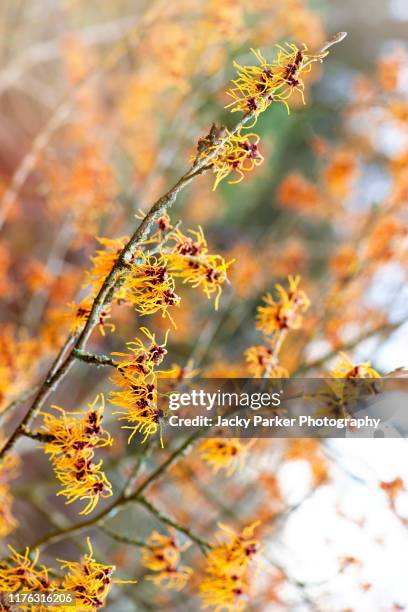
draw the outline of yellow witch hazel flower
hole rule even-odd
[[[223,283],[227,281],[227,271],[233,260],[226,262],[222,256],[217,254],[210,254],[208,251],[208,246],[201,227],[199,227],[199,231],[189,230],[190,236],[186,236],[178,228],[174,233],[175,245],[171,253],[167,256],[169,270],[173,276],[183,279],[185,283],[191,284],[194,288],[201,287],[208,298],[215,294],[215,308],[217,311]]]
[[[0,461],[0,537],[4,537],[16,529],[18,523],[13,515],[12,510],[13,497],[12,497],[10,489],[10,481],[18,477],[21,460],[17,455],[9,454]]]
[[[376,391],[375,380],[381,377],[379,373],[372,367],[370,362],[356,364],[344,353],[340,353],[341,360],[338,363],[330,372],[326,383],[331,391],[329,398],[329,407],[334,413],[339,412],[344,416],[352,402],[356,401],[361,393],[365,394],[367,392],[372,393]],[[361,379],[361,384],[351,384],[346,381]]]
[[[79,609],[84,612],[89,610],[93,611],[104,607],[108,594],[113,583],[135,583],[135,581],[127,581],[112,579],[112,575],[116,569],[115,566],[105,565],[98,563],[95,559],[91,543],[88,537],[87,542],[89,552],[84,555],[80,562],[73,562],[62,560],[58,560],[63,564],[60,568],[69,570],[63,580],[63,589],[75,593],[76,603],[75,609]]]
[[[180,565],[181,553],[185,551],[190,545],[188,542],[181,546],[177,543],[174,532],[170,535],[163,535],[154,530],[146,541],[146,546],[143,550],[142,557],[142,564],[147,568],[157,573],[153,575],[148,575],[146,579],[151,581],[163,589],[173,589],[179,591],[183,589],[194,572],[190,567]]]
[[[337,364],[335,368],[331,370],[330,375],[333,378],[380,378],[380,374],[376,370],[371,367],[371,362],[366,362],[358,364],[354,364],[352,360],[344,353],[340,353],[341,361]]]
[[[89,407],[88,412],[84,414],[79,412],[67,412],[62,408],[54,406],[55,410],[59,412],[60,416],[48,413],[43,413],[44,421],[41,433],[45,442],[44,451],[49,454],[55,473],[63,488],[58,494],[66,497],[69,504],[78,500],[86,500],[87,504],[80,514],[87,514],[93,511],[100,499],[112,496],[112,487],[102,469],[102,460],[95,464],[93,461],[95,449],[111,445],[112,439],[108,432],[104,431],[101,425],[104,407],[104,397],[100,393]]]
[[[288,100],[295,91],[299,91],[304,103],[304,85],[302,74],[310,71],[313,62],[322,60],[327,55],[328,51],[315,54],[310,54],[305,44],[300,48],[293,44],[287,43],[283,45],[276,45],[278,52],[277,57],[269,63],[259,50],[251,49],[260,65],[242,66],[234,61],[234,65],[238,73],[238,78],[233,81],[234,87],[229,90],[228,95],[234,100],[226,107],[232,107],[232,112],[240,111],[246,113],[254,112],[255,120],[274,101],[282,102],[289,112]]]
[[[222,470],[226,471],[226,476],[230,476],[238,469],[242,468],[248,456],[248,452],[253,445],[255,441],[254,439],[244,445],[239,439],[234,438],[216,439],[205,440],[201,443],[198,450],[201,456],[216,473]]]
[[[249,591],[248,568],[254,557],[259,551],[259,544],[253,533],[259,524],[258,520],[244,529],[240,534],[225,525],[219,524],[220,530],[217,538],[219,542],[207,555],[206,576],[200,585],[200,591],[204,607],[212,607],[215,612],[241,612],[246,606]]]
[[[32,559],[29,548],[26,548],[24,554],[19,553],[13,548],[9,546],[11,554],[8,560],[0,562],[0,590],[13,592],[18,591],[43,592],[41,591],[51,590],[51,581],[49,577],[50,569],[44,566],[37,567],[39,552],[37,549]]]
[[[157,257],[150,256],[140,253],[136,261],[132,263],[128,272],[124,277],[121,289],[117,299],[123,299],[134,306],[137,312],[141,315],[148,315],[153,314],[159,311],[165,316],[171,317],[168,311],[169,307],[180,304],[180,298],[175,292],[174,279],[168,272],[168,267],[166,259],[162,256]]]
[[[164,343],[160,344],[156,341],[155,334],[152,334],[147,327],[141,327],[140,330],[146,337],[150,343],[146,346],[144,342],[138,338],[133,341],[125,343],[131,353],[112,352],[112,356],[122,358],[116,361],[116,368],[123,375],[136,377],[139,376],[146,376],[150,374],[156,366],[162,362],[167,353],[166,345],[169,331],[166,334]]]
[[[111,403],[124,409],[113,413],[121,415],[118,420],[124,420],[129,424],[122,427],[124,429],[130,429],[131,433],[128,439],[129,444],[133,437],[138,433],[143,435],[142,444],[152,435],[156,434],[160,427],[160,420],[164,416],[157,406],[157,391],[153,377],[150,382],[147,380],[134,379],[130,377],[123,376],[114,380],[115,384],[123,390],[111,392],[110,399]]]
[[[213,150],[217,150],[216,155],[207,162],[216,176],[213,188],[214,191],[221,181],[227,177],[232,173],[237,176],[228,183],[235,184],[242,181],[246,172],[249,172],[257,166],[261,165],[264,159],[259,150],[258,144],[261,137],[254,133],[243,134],[240,128],[234,135],[226,129],[226,140],[221,149],[217,143],[209,146],[198,155],[198,161],[201,155],[206,158]]]
[[[317,416],[327,416],[337,418],[343,418],[352,417],[355,413],[359,402],[368,395],[372,395],[378,393],[378,386],[376,381],[381,377],[379,373],[371,367],[371,363],[367,362],[356,364],[344,353],[340,353],[340,360],[334,368],[330,371],[325,379],[320,392],[318,395],[321,406],[317,411]],[[310,398],[314,403],[315,399],[313,395]]]

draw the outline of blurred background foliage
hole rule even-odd
[[[131,233],[141,215],[186,169],[199,137],[206,136],[213,121],[232,126],[238,117],[225,109],[227,84],[234,75],[233,61],[252,63],[251,46],[272,57],[275,42],[294,41],[316,50],[335,32],[346,30],[350,35],[306,81],[306,105],[295,97],[290,114],[278,103],[261,116],[256,126],[265,162],[238,185],[223,184],[212,192],[212,176],[201,177],[180,196],[170,213],[173,224],[181,219],[183,230],[201,225],[213,251],[235,260],[218,310],[198,291],[178,286],[183,301],[174,316],[178,328],[170,333],[168,363],[197,368],[204,377],[248,376],[244,350],[262,340],[255,328],[255,311],[263,295],[290,274],[302,276],[302,286],[313,302],[302,329],[288,338],[280,359],[291,375],[328,372],[340,349],[350,350],[357,360],[369,358],[382,374],[404,365],[406,350],[406,223],[408,139],[407,12],[404,0],[319,1],[295,0],[205,0],[149,1],[5,0],[1,3],[0,72],[0,288],[0,398],[4,407],[39,380],[68,332],[70,321],[68,304],[80,298],[85,269],[97,247],[96,235],[112,238]],[[247,471],[232,480],[216,475],[196,456],[174,468],[167,483],[152,491],[179,521],[196,524],[213,534],[218,519],[240,522],[264,516],[266,525],[276,513],[283,521],[302,496],[303,469],[291,476],[292,493],[285,492],[286,460],[297,459],[309,466],[310,491],[328,483],[328,458],[318,447],[299,444],[296,449],[261,441]],[[14,491],[19,528],[10,537],[17,547],[32,541],[33,532],[47,532],[51,521],[61,526],[77,516],[57,499],[47,460],[41,457],[28,439],[21,444],[22,455],[30,457]],[[305,548],[294,570],[302,575],[298,582],[279,570],[267,586],[264,576],[250,610],[314,609],[301,583],[310,548]],[[193,579],[191,600],[156,590],[151,584],[114,590],[112,609],[198,609]],[[107,373],[81,365],[57,392],[54,402],[72,410],[110,388]],[[126,446],[123,438],[105,460],[115,490],[122,487],[135,455],[142,454],[147,472],[161,461],[158,447]],[[140,323],[133,312],[114,308],[115,333],[92,337],[95,350],[121,350],[137,333]],[[97,532],[95,548],[134,578],[143,572],[132,551]],[[139,518],[129,508],[110,527],[147,536],[153,525],[149,517]],[[383,610],[397,610],[398,587],[381,591]],[[162,336],[170,325],[166,319],[149,317],[148,325]],[[331,610],[342,586],[323,588]],[[78,539],[46,550],[60,555],[61,546],[77,552]],[[335,466],[331,487],[340,495]],[[378,503],[387,506],[388,498],[382,493]],[[24,405],[4,421],[22,413]],[[376,490],[383,475],[374,478]],[[358,577],[351,591],[356,597]]]

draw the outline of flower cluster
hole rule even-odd
[[[298,92],[304,104],[304,83],[302,75],[310,71],[313,63],[322,60],[328,54],[327,50],[314,54],[310,53],[306,45],[301,48],[287,42],[285,45],[276,45],[278,51],[275,58],[269,63],[259,50],[252,50],[260,65],[242,66],[234,61],[238,77],[232,81],[234,86],[228,90],[227,94],[233,101],[226,106],[234,112],[240,111],[253,120],[251,127],[257,122],[259,114],[265,111],[272,102],[282,102],[289,112],[288,101],[294,92]],[[216,176],[214,186],[214,190],[221,181],[233,172],[237,173],[237,178],[229,183],[239,183],[244,177],[244,173],[252,170],[263,162],[263,158],[258,149],[259,136],[253,133],[244,135],[242,126],[232,133],[225,129],[217,129],[214,125],[209,136],[199,141],[199,151],[196,161],[205,160]]]
[[[79,304],[73,303],[68,304],[70,310],[64,318],[67,319],[70,325],[70,329],[72,333],[76,333],[80,332],[86,323],[91,313],[94,299],[92,296],[86,296]],[[111,309],[110,305],[105,305],[101,310],[99,314],[98,327],[101,334],[103,337],[105,334],[105,329],[108,328],[113,332],[116,326],[112,323],[107,323],[111,316]]]
[[[321,61],[328,53],[309,54],[306,44],[301,49],[294,44],[287,43],[283,46],[276,45],[278,50],[277,57],[269,63],[259,50],[252,50],[260,65],[242,66],[235,62],[234,65],[238,73],[238,78],[233,81],[234,87],[229,90],[228,94],[233,100],[230,105],[233,111],[253,112],[256,118],[261,113],[274,101],[282,102],[289,111],[289,107],[287,101],[295,91],[299,92],[304,102],[304,85],[302,74],[310,71],[313,62]]]
[[[220,525],[221,530],[218,535],[219,543],[211,549],[207,556],[206,576],[199,586],[204,606],[213,606],[215,612],[227,611],[232,612],[238,612],[244,609],[246,604],[245,600],[248,596],[249,587],[248,574],[248,568],[253,558],[259,551],[259,545],[253,534],[259,523],[258,521],[244,528],[241,533],[237,533],[228,527]],[[223,540],[226,534],[226,541]]]
[[[355,364],[345,353],[340,353],[341,359],[333,369],[329,372],[329,377],[326,381],[326,388],[322,396],[324,400],[324,405],[323,412],[331,416],[343,418],[350,415],[350,407],[355,404],[359,397],[369,394],[375,394],[377,391],[376,380],[381,376],[376,370],[372,368],[370,362]]]
[[[261,345],[256,345],[248,348],[245,352],[245,356],[249,373],[255,378],[262,378],[265,372],[269,367],[274,355],[273,349],[269,346]],[[278,378],[284,378],[288,377],[288,373],[286,369],[277,364],[275,364],[273,368],[273,377]]]
[[[142,557],[142,562],[145,567],[157,573],[146,577],[160,587],[166,589],[174,589],[178,591],[183,589],[190,578],[193,572],[191,568],[180,564],[181,553],[189,547],[189,543],[180,546],[177,542],[174,534],[168,535],[163,535],[154,530],[146,541],[146,547],[143,548]]]
[[[112,301],[120,304],[124,304],[134,307],[137,313],[143,316],[161,312],[163,316],[171,317],[168,311],[169,307],[179,304],[180,298],[175,292],[174,278],[169,274],[167,260],[163,255],[155,256],[137,250],[126,268],[120,274]],[[96,252],[92,258],[92,267],[86,276],[85,287],[91,287],[90,293],[84,297],[79,304],[73,303],[69,304],[71,312],[67,315],[70,323],[71,331],[75,333],[81,330],[88,319],[92,309],[95,298],[107,277],[116,263],[127,240],[126,236],[118,239],[97,238],[104,247]],[[98,326],[103,336],[107,326],[114,332],[115,326],[108,322],[111,310],[110,304],[106,304],[100,311]]]
[[[155,368],[161,363],[167,352],[165,346],[166,342],[159,344],[149,330],[143,327],[141,330],[148,340],[147,344],[138,338],[133,342],[127,343],[130,353],[112,353],[121,360],[116,363],[117,372],[112,381],[121,390],[112,392],[110,396],[111,403],[124,409],[113,414],[121,414],[120,419],[129,423],[122,428],[131,430],[129,442],[137,432],[143,436],[143,443],[151,435],[155,434],[160,426],[160,419],[164,416],[157,406],[156,372]]]
[[[182,278],[183,282],[191,284],[194,288],[201,287],[209,299],[215,292],[215,309],[217,309],[222,290],[222,285],[227,279],[227,269],[234,261],[226,262],[224,258],[217,254],[210,254],[208,251],[208,246],[201,227],[199,227],[199,231],[189,230],[191,236],[187,236],[177,229],[174,233],[174,238],[175,244],[168,256],[168,266],[170,271],[175,277]]]
[[[50,578],[56,574],[44,565],[38,566],[39,550],[35,551],[34,556],[27,547],[24,553],[20,553],[9,546],[11,553],[8,559],[0,563],[0,590],[13,592],[22,591],[39,593],[65,590],[75,595],[75,609],[83,611],[94,611],[103,607],[113,582],[118,583],[135,582],[131,581],[113,580],[112,577],[115,567],[101,564],[95,560],[89,537],[87,541],[89,552],[82,558],[81,562],[71,562],[63,560],[58,560],[63,564],[60,568],[68,570],[64,577]],[[23,607],[22,609],[32,609],[32,605]],[[35,609],[44,609],[41,606]]]
[[[115,264],[123,248],[128,241],[128,237],[124,236],[119,238],[113,239],[98,237],[97,241],[101,244],[103,248],[96,251],[96,254],[91,258],[92,266],[91,270],[86,273],[86,285],[92,286],[92,296],[95,297],[99,291],[103,282],[108,275]]]
[[[135,307],[136,311],[141,315],[150,315],[160,311],[162,315],[171,317],[168,311],[169,307],[179,304],[180,300],[179,296],[175,292],[174,278],[169,274],[167,260],[162,256],[157,257],[153,256],[147,256],[141,252],[135,255],[134,260],[124,278],[121,289],[118,294],[117,299],[126,301]]]
[[[50,456],[55,473],[63,488],[58,494],[67,497],[67,503],[71,503],[77,500],[86,500],[87,504],[80,514],[87,514],[93,511],[100,498],[105,498],[112,495],[112,487],[102,469],[102,461],[93,463],[95,449],[111,445],[112,440],[108,432],[104,431],[101,425],[104,407],[104,398],[101,393],[89,406],[89,410],[85,414],[73,412],[69,413],[58,407],[53,407],[59,412],[60,416],[43,412],[44,422],[40,432],[45,440],[44,452]]]

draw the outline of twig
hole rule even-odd
[[[97,367],[102,366],[109,366],[116,367],[116,362],[110,357],[106,355],[102,354],[97,354],[86,351],[83,351],[79,349],[74,348],[72,352],[73,352],[74,357],[84,362],[93,364],[97,366]]]
[[[336,356],[340,351],[348,351],[355,348],[357,346],[362,342],[369,339],[378,334],[381,334],[387,332],[394,332],[408,321],[405,319],[396,323],[385,323],[378,326],[371,330],[364,332],[348,342],[344,343],[329,351],[323,356],[301,366],[295,374],[298,375],[309,370],[321,367],[326,362]]]
[[[8,404],[1,412],[1,417],[23,403],[34,395],[38,392],[40,385],[35,386],[26,390]]]
[[[112,531],[105,526],[101,525],[100,530],[108,536],[118,542],[137,547],[149,548],[149,546],[146,542],[129,538],[125,536]]]
[[[163,513],[150,502],[143,496],[140,496],[134,500],[139,504],[143,506],[161,522],[173,528],[187,536],[191,541],[198,545],[201,551],[205,554],[211,547],[211,545],[203,539],[192,532],[189,528],[185,527]]]
[[[55,438],[52,434],[47,434],[40,432],[34,432],[28,429],[24,428],[23,433],[23,435],[30,438],[31,439],[36,440],[42,443],[48,443],[52,442]]]
[[[34,169],[40,155],[46,147],[55,133],[64,123],[74,108],[76,100],[86,87],[102,76],[113,67],[122,55],[123,51],[122,47],[114,49],[107,57],[104,65],[94,72],[85,76],[72,93],[70,97],[60,103],[45,126],[34,139],[29,151],[24,157],[13,174],[10,185],[0,200],[0,230],[1,230],[11,206]],[[125,36],[136,36],[141,34],[152,23],[160,17],[160,11],[161,9],[160,4],[153,11],[151,8]]]

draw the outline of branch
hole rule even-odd
[[[208,154],[197,157],[186,173],[161,197],[155,202],[122,250],[94,300],[90,314],[72,349],[65,360],[53,374],[49,374],[40,389],[31,406],[24,417],[16,427],[0,452],[0,458],[6,454],[23,434],[24,428],[28,426],[36,416],[48,397],[70,370],[76,359],[74,351],[83,351],[92,332],[99,322],[101,311],[105,305],[110,303],[113,299],[115,288],[137,249],[147,238],[154,222],[172,206],[178,195],[194,178],[208,171],[211,167],[211,162],[225,146],[229,139],[234,135],[244,126],[256,118],[256,112],[252,111],[245,114],[237,124],[224,137],[219,139]],[[344,38],[344,33],[337,35],[330,41],[325,44],[324,51]],[[267,92],[265,99],[269,97],[271,92]]]
[[[153,481],[160,477],[173,463],[183,455],[190,446],[194,440],[198,438],[199,434],[195,433],[185,440],[151,475],[142,482],[133,494],[128,494],[124,491],[119,497],[93,517],[87,519],[76,524],[60,529],[52,531],[39,539],[29,547],[35,549],[60,541],[78,534],[93,527],[98,527],[110,518],[114,516],[124,507],[128,504],[137,500]]]

